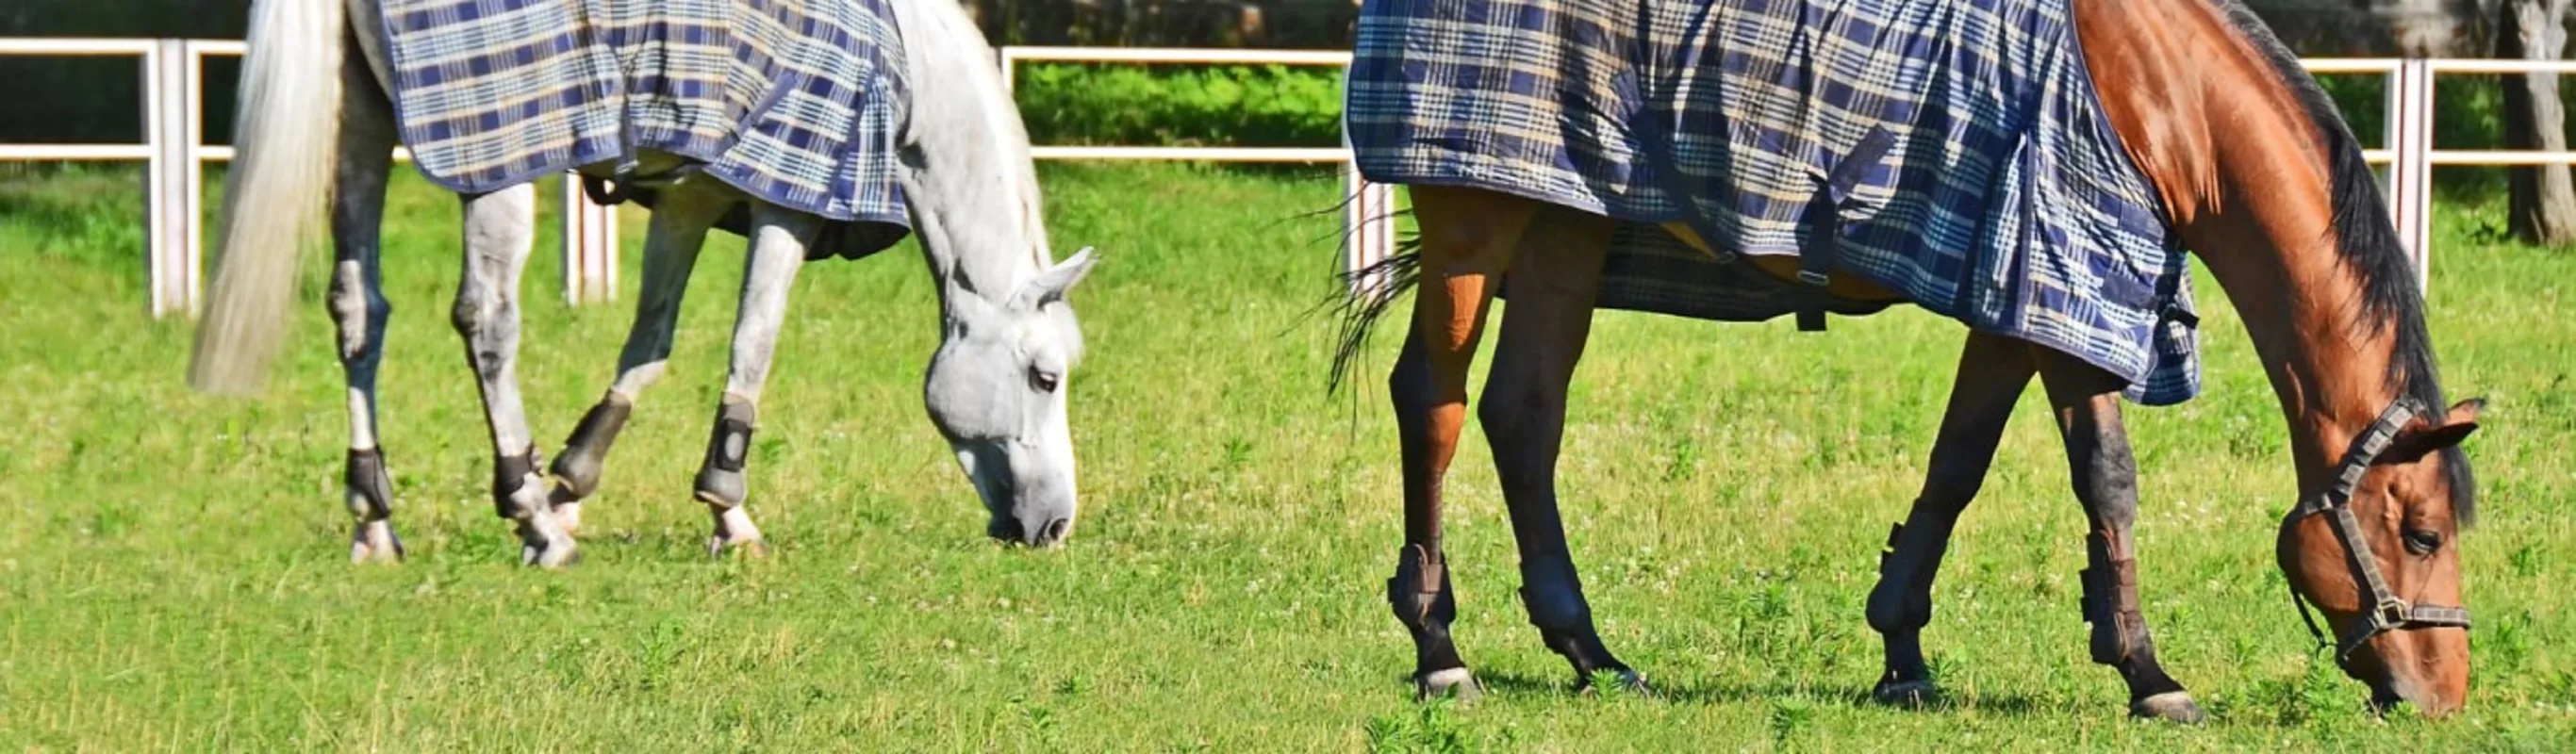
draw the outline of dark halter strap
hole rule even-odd
[[[2329,514],[2335,534],[2345,550],[2346,558],[2369,602],[2350,629],[2337,638],[2335,658],[2340,661],[2378,634],[2388,631],[2437,627],[2470,628],[2469,612],[2465,607],[2413,604],[2395,594],[2385,578],[2350,505],[2352,493],[2376,458],[2390,446],[2399,431],[2419,413],[2413,402],[2402,397],[2391,405],[2355,440],[2340,463],[2329,486],[2319,494],[2302,501],[2289,512],[2284,525],[2318,514]],[[2327,636],[2293,586],[2291,595],[2319,648],[2329,647]]]

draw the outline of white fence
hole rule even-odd
[[[194,313],[202,283],[203,213],[202,162],[231,159],[231,148],[202,145],[202,73],[206,56],[239,56],[244,50],[240,41],[180,39],[0,38],[0,56],[118,56],[138,58],[143,72],[144,144],[0,144],[0,161],[146,161],[150,311],[155,316]],[[2371,163],[2392,165],[2386,193],[2403,238],[2421,274],[2429,274],[2430,169],[2435,165],[2576,164],[2576,152],[2433,150],[2433,77],[2438,74],[2576,73],[2576,62],[2390,58],[2303,60],[2309,72],[2324,74],[2379,74],[2389,78],[2385,146],[2365,152]],[[1342,163],[1346,191],[1344,265],[1355,270],[1382,258],[1393,245],[1392,196],[1386,187],[1360,181],[1346,144],[1339,148],[1182,147],[1170,146],[1036,146],[1036,159]],[[591,204],[573,181],[563,181],[563,296],[572,304],[613,298],[618,278],[614,208]],[[1264,64],[1347,67],[1349,53],[1327,51],[1035,47],[1003,47],[998,60],[1006,82],[1015,85],[1018,64],[1026,62],[1086,62],[1146,64]]]

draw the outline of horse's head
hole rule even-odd
[[[955,291],[948,296],[943,342],[929,364],[924,396],[930,418],[949,442],[991,515],[988,535],[1040,547],[1057,543],[1068,537],[1076,515],[1075,457],[1066,414],[1069,371],[1082,352],[1082,336],[1066,295],[1096,261],[1087,248],[1067,260],[1047,268],[996,303],[975,292]]]
[[[2352,534],[2343,533],[2338,511],[2308,509],[2284,521],[2276,544],[2280,564],[2297,594],[2318,606],[2330,625],[2340,665],[2346,673],[2370,686],[2377,707],[2408,701],[2425,714],[2439,716],[2458,710],[2465,702],[2470,668],[2465,611],[2453,612],[2462,603],[2458,534],[2471,515],[2472,490],[2466,459],[2456,446],[2476,429],[2482,402],[2474,399],[2452,406],[2445,415],[2413,417],[2397,427],[2382,451],[2371,457],[2348,494]],[[2373,588],[2371,570],[2385,587]],[[2358,534],[2348,551],[2344,538]]]

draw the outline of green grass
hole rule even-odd
[[[1057,248],[1098,245],[1105,260],[1076,295],[1092,350],[1071,381],[1085,514],[1069,549],[1035,553],[985,542],[982,512],[919,406],[919,375],[936,338],[932,291],[913,251],[805,269],[754,453],[752,507],[778,550],[768,562],[708,561],[698,549],[708,523],[687,492],[721,384],[740,241],[720,236],[688,300],[671,375],[640,404],[586,523],[586,563],[564,573],[523,570],[487,499],[489,443],[446,311],[455,286],[455,203],[405,171],[394,192],[386,277],[394,304],[381,410],[411,562],[397,568],[349,567],[338,479],[346,434],[340,378],[321,307],[303,305],[268,393],[254,401],[197,396],[182,385],[190,331],[143,316],[138,186],[130,172],[23,173],[0,184],[0,516],[0,745],[47,750],[806,750],[1520,749],[1578,751],[1765,749],[2559,749],[2576,746],[2572,526],[2576,257],[2481,240],[2496,207],[2447,206],[2439,224],[2431,322],[2452,394],[2491,397],[2486,430],[2468,443],[2484,483],[2484,522],[2464,541],[2477,666],[2469,712],[2453,721],[2370,720],[2360,686],[2316,661],[2272,562],[2271,533],[2294,488],[2275,405],[2233,312],[2205,285],[2208,392],[2180,408],[2130,411],[2143,484],[2142,579],[2162,658],[2216,715],[2200,730],[2130,722],[2115,673],[2089,663],[2076,602],[2083,524],[2038,390],[2028,392],[1989,482],[1960,530],[1926,642],[1956,705],[1909,713],[1863,702],[1880,651],[1861,614],[1879,546],[1917,487],[1962,329],[1909,309],[1801,335],[1787,322],[1729,326],[1606,312],[1576,388],[1562,481],[1573,545],[1607,641],[1657,680],[1666,698],[1577,697],[1520,613],[1509,533],[1482,438],[1472,426],[1450,490],[1462,648],[1494,691],[1472,707],[1409,702],[1410,645],[1381,598],[1401,531],[1393,434],[1380,385],[1395,339],[1380,339],[1353,395],[1323,395],[1331,326],[1308,311],[1330,289],[1333,259],[1335,180],[1182,168],[1050,166],[1045,175]],[[530,265],[523,379],[538,436],[556,443],[606,383],[630,310],[559,304],[556,259],[546,250]],[[625,302],[632,302],[644,213],[627,212]],[[319,293],[324,265],[310,261],[307,298]]]

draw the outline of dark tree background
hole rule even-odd
[[[1311,48],[1346,48],[1357,0],[961,0],[995,44]],[[2569,0],[2244,0],[2302,55],[2488,57],[2558,60],[2565,54]],[[0,99],[0,140],[52,142],[139,141],[140,69],[131,59],[0,58],[0,81],[12,82],[12,95]],[[249,0],[0,0],[0,35],[240,38]],[[2576,187],[2564,166],[2510,169],[2513,231],[2529,240],[2552,243],[2576,242]],[[2510,149],[2564,149],[2567,141],[2557,75],[2501,76],[2503,146]],[[238,70],[226,59],[208,65],[206,131],[212,143],[228,139],[232,82]],[[2444,76],[2450,88],[2479,77]]]

